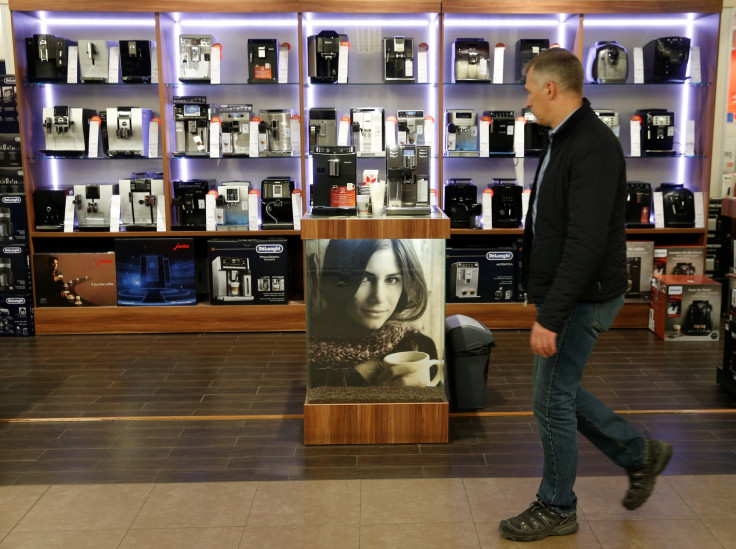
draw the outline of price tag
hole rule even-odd
[[[492,202],[493,190],[487,187],[482,194],[482,225],[484,229],[493,229],[492,212]]]
[[[525,164],[522,160],[521,162],[515,162],[514,164],[515,173],[518,184],[524,187],[525,185]]]
[[[281,43],[279,50],[278,75],[278,83],[288,83],[288,79],[289,65],[288,67],[290,44],[288,43]]]
[[[88,157],[93,158],[98,157],[99,141],[100,128],[101,118],[98,116],[93,116],[89,122],[89,134],[88,153]]]
[[[685,143],[684,156],[695,156],[695,121],[693,120],[686,121],[685,134]]]
[[[300,189],[295,189],[292,193],[292,203],[293,225],[295,230],[301,230],[302,205],[302,193]]]
[[[526,223],[527,214],[529,206],[531,191],[530,189],[525,189],[522,193],[522,212],[524,227]]]
[[[337,146],[348,146],[349,137],[350,133],[350,118],[347,116],[343,116],[340,120],[338,128]]]
[[[73,232],[74,227],[75,207],[74,200],[75,202],[75,196],[66,194],[65,211],[64,219],[63,232]]]
[[[68,46],[68,56],[67,61],[68,65],[67,76],[67,83],[72,84],[76,84],[78,81],[78,46]]]
[[[208,192],[205,196],[205,231],[216,231],[216,194],[211,194]]]
[[[634,83],[637,84],[644,84],[644,74],[643,51],[643,47],[633,47]]]
[[[490,116],[483,116],[479,124],[479,157],[490,157],[489,144],[489,140]]]
[[[526,119],[522,116],[515,118],[514,129],[514,155],[521,158],[525,156],[525,135],[524,127],[526,123]]]
[[[641,157],[641,124],[642,120],[639,115],[635,115],[631,120],[630,125],[630,134],[631,148],[630,155],[633,157]]]
[[[690,66],[691,82],[696,83],[702,83],[701,64],[700,46],[693,46],[690,50]]]
[[[248,197],[248,204],[249,226],[249,230],[259,230],[259,221],[258,217],[260,209],[260,203],[259,192],[255,189],[250,189]]]
[[[120,207],[121,207],[119,194],[111,195],[110,208],[110,223],[109,232],[119,232],[120,222]]]
[[[153,118],[149,123],[149,127],[148,158],[154,158],[158,157],[159,130],[160,118]]]
[[[694,197],[695,219],[695,228],[705,228],[704,205],[704,199],[702,191],[698,191],[693,193]]]
[[[436,207],[438,204],[438,195],[437,190],[432,188],[431,190],[430,188],[430,205]]]
[[[157,49],[156,45],[152,41],[151,46],[151,84],[158,84],[158,64]]]
[[[348,59],[350,46],[350,42],[344,41],[339,44],[338,63],[338,68],[337,83],[342,83],[344,84],[348,82]]]
[[[505,50],[505,46],[502,42],[495,45],[494,54],[494,65],[493,72],[492,83],[497,84],[503,83],[504,60]]]
[[[428,146],[434,147],[435,127],[435,121],[434,117],[430,116],[426,116],[424,120],[424,144]]]
[[[221,121],[218,117],[214,117],[210,122],[209,135],[209,154],[210,158],[220,158],[220,145]]]
[[[653,192],[654,220],[655,218],[655,228],[664,228],[664,213],[663,196],[662,192]]]
[[[165,195],[158,195],[155,197],[156,201],[157,231],[160,232],[164,232],[167,230],[166,225],[166,210]]]
[[[252,117],[250,122],[249,145],[249,157],[254,158],[259,157],[259,128],[260,118],[256,117]]]
[[[391,147],[396,146],[396,124],[397,120],[395,116],[387,116],[385,123],[385,147]]]
[[[418,48],[417,63],[417,83],[428,83],[428,44],[424,43],[421,43]]]
[[[221,84],[221,70],[222,48],[222,44],[214,44],[211,49],[210,64],[210,84]]]
[[[119,68],[120,60],[119,46],[112,46],[108,48],[109,53],[108,74],[108,83],[115,84],[119,83]]]
[[[300,117],[297,113],[291,117],[290,123],[291,143],[291,152],[292,156],[300,156],[301,152],[301,132]]]

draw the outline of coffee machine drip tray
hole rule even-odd
[[[416,206],[390,206],[386,208],[386,214],[389,215],[424,216],[429,216],[432,212],[432,206],[428,205],[420,205]]]
[[[85,150],[68,150],[46,149],[39,149],[39,153],[45,156],[52,157],[79,157],[84,155],[88,152]]]

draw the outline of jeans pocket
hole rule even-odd
[[[624,296],[622,295],[607,301],[594,304],[594,310],[593,327],[600,333],[607,331],[610,328],[618,313],[621,309],[624,303]]]

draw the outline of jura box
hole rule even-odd
[[[687,276],[683,275],[666,275],[653,278],[653,300],[650,306],[649,329],[664,341],[714,341],[719,339],[720,330],[721,297],[722,287],[720,283],[702,275]]]
[[[113,306],[117,305],[117,291],[115,257],[114,251],[101,253],[37,253],[33,255],[33,266],[34,284],[37,307],[74,307]]]
[[[512,248],[474,249],[448,248],[446,252],[446,302],[451,303],[469,303],[514,302],[516,298],[516,278],[517,250]]]
[[[652,275],[654,255],[654,241],[627,241],[626,260],[627,265],[628,283],[627,290],[625,297],[625,302],[649,302],[651,293],[650,290],[650,280]]]
[[[0,337],[27,336],[31,336],[35,334],[34,320],[32,302],[32,297],[29,293],[15,296],[0,296]]]

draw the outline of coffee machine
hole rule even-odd
[[[314,153],[315,147],[320,146],[325,147],[336,146],[337,142],[337,129],[336,108],[311,108],[309,111],[309,150],[310,154]]]
[[[474,261],[459,262],[452,263],[450,267],[450,276],[451,292],[456,298],[465,299],[472,299],[479,298],[478,286],[480,275],[479,263]]]
[[[626,204],[625,223],[627,228],[651,228],[655,225],[650,222],[650,218],[652,210],[652,191],[650,183],[633,181],[626,183]]]
[[[226,181],[217,187],[218,196],[217,203],[223,210],[223,220],[222,225],[218,225],[218,230],[222,227],[229,230],[247,230],[249,225],[249,197],[248,197],[250,182],[246,181]]]
[[[48,34],[36,34],[31,38],[25,38],[27,63],[27,78],[29,82],[66,82],[68,69],[67,46],[67,39]]]
[[[610,109],[594,109],[594,113],[598,116],[598,118],[606,124],[613,132],[616,137],[620,137],[620,122],[619,113],[614,111]]]
[[[203,96],[174,96],[173,101],[176,141],[175,156],[209,156],[209,138],[210,106],[207,102],[207,98]]]
[[[118,186],[109,184],[108,185],[86,184],[88,185],[74,185],[73,189],[74,193],[74,200],[77,223],[78,230],[101,230],[110,231],[110,226],[111,201],[113,195],[117,194]]]
[[[628,75],[628,57],[626,48],[622,46],[615,41],[597,41],[595,45],[589,51],[588,59],[589,75],[591,81],[601,83],[625,83]]]
[[[514,154],[515,111],[485,111],[482,116],[490,118],[489,129],[489,155],[503,155]]]
[[[325,216],[357,216],[356,201],[357,166],[355,146],[318,146],[314,148],[313,159],[313,180],[311,190],[312,207],[311,211],[312,215]]]
[[[8,258],[0,258],[0,292],[5,292],[13,290],[15,283],[15,278],[13,274],[12,267],[12,261]]]
[[[147,40],[119,40],[122,81],[125,83],[150,83],[151,79],[151,43]]]
[[[164,193],[163,174],[159,173],[133,173],[129,179],[123,179],[119,181],[119,191],[121,198],[120,210],[121,216],[121,225],[131,230],[154,230],[157,225],[157,208],[158,196],[163,197]]]
[[[477,187],[471,182],[474,180],[467,178],[457,178],[455,179],[448,179],[445,187],[444,208],[445,214],[450,218],[451,228],[477,228],[479,225],[478,218],[482,213],[482,207],[477,198]]]
[[[399,110],[397,113],[397,132],[398,136],[397,145],[425,145],[424,124],[424,110]]]
[[[338,79],[339,47],[341,42],[348,42],[348,36],[329,30],[323,30],[319,34],[308,37],[308,74],[311,83],[336,83]]]
[[[214,39],[211,35],[183,34],[179,37],[180,73],[179,80],[183,82],[211,82],[211,51],[214,43]]]
[[[627,257],[626,261],[628,281],[626,296],[641,297],[641,257]]]
[[[294,182],[291,178],[285,177],[269,177],[262,181],[261,188],[261,228],[265,230],[280,230],[293,229],[292,193],[294,190]]]
[[[708,300],[694,300],[690,305],[686,313],[682,328],[682,332],[688,335],[701,335],[705,336],[710,335],[714,328],[713,321],[713,307]]]
[[[429,146],[405,145],[388,147],[386,153],[387,199],[386,215],[427,215],[431,214],[430,195],[430,182],[429,178],[430,168],[431,151]]]
[[[548,39],[518,39],[516,46],[516,72],[518,82],[525,83],[526,79],[526,76],[523,72],[525,65],[532,59],[545,50],[549,49],[550,45]]]
[[[547,128],[538,124],[536,117],[532,112],[530,108],[526,107],[522,109],[522,115],[525,119],[524,130],[524,152],[525,156],[539,156],[546,142],[548,133]]]
[[[277,39],[248,39],[247,47],[248,51],[249,74],[248,81],[249,84],[273,83],[278,83],[278,67],[279,43]]]
[[[279,157],[291,155],[291,119],[292,113],[291,109],[267,109],[258,111],[261,119],[259,126],[259,133],[265,133],[267,148],[264,155]]]
[[[8,241],[13,240],[14,236],[14,228],[11,217],[11,212],[10,208],[0,207],[0,241]]]
[[[109,54],[107,41],[98,39],[80,39],[78,42],[80,77],[81,82],[85,83],[90,82],[107,82],[109,75],[108,67],[109,59]]]
[[[684,82],[687,78],[686,74],[690,50],[690,39],[686,37],[662,37],[651,41],[643,47],[644,67],[644,80],[648,83],[673,82]]]
[[[676,183],[661,183],[655,192],[661,192],[663,196],[664,223],[665,227],[682,228],[692,228],[695,224],[695,210],[694,197],[693,193],[682,184]]]
[[[395,37],[384,37],[383,42],[384,66],[383,76],[385,82],[414,82],[414,39],[400,36]]]
[[[492,196],[491,200],[492,208],[492,218],[493,228],[517,228],[521,226],[522,222],[522,187],[518,184],[516,179],[502,178],[494,178],[488,186],[492,191]]]
[[[462,109],[451,109],[446,111],[447,121],[447,144],[446,142],[447,155],[451,157],[475,157],[479,155],[477,115],[474,110]]]
[[[177,224],[174,228],[180,230],[205,230],[206,224],[206,217],[205,196],[213,185],[214,181],[210,180],[194,179],[193,180],[177,181],[173,181],[173,203],[177,208]]]
[[[249,263],[249,258],[217,256],[212,263],[213,296],[216,301],[228,302],[249,301],[253,301],[252,275]]]
[[[641,151],[648,156],[673,156],[677,153],[674,148],[675,118],[675,113],[662,109],[640,109],[635,112],[641,117],[640,136]]]
[[[41,231],[59,231],[63,229],[65,213],[67,190],[36,189],[33,193],[33,200],[35,223],[36,230]]]
[[[352,144],[355,148],[358,157],[369,157],[384,156],[385,152],[384,119],[384,108],[350,108]]]
[[[152,118],[152,113],[151,109],[135,107],[111,107],[100,113],[102,121],[103,150],[107,156],[147,156],[148,152],[150,122]]]
[[[250,153],[250,124],[252,113],[252,104],[212,105],[212,115],[221,118],[221,140],[222,156],[227,157],[248,157]]]
[[[489,44],[486,40],[479,38],[459,38],[454,42],[453,51],[453,65],[455,82],[486,82],[490,81],[490,48]]]
[[[89,134],[89,120],[96,114],[94,110],[67,106],[43,107],[43,123],[45,142],[45,148],[39,151],[44,154],[63,156],[80,156],[86,154]]]

